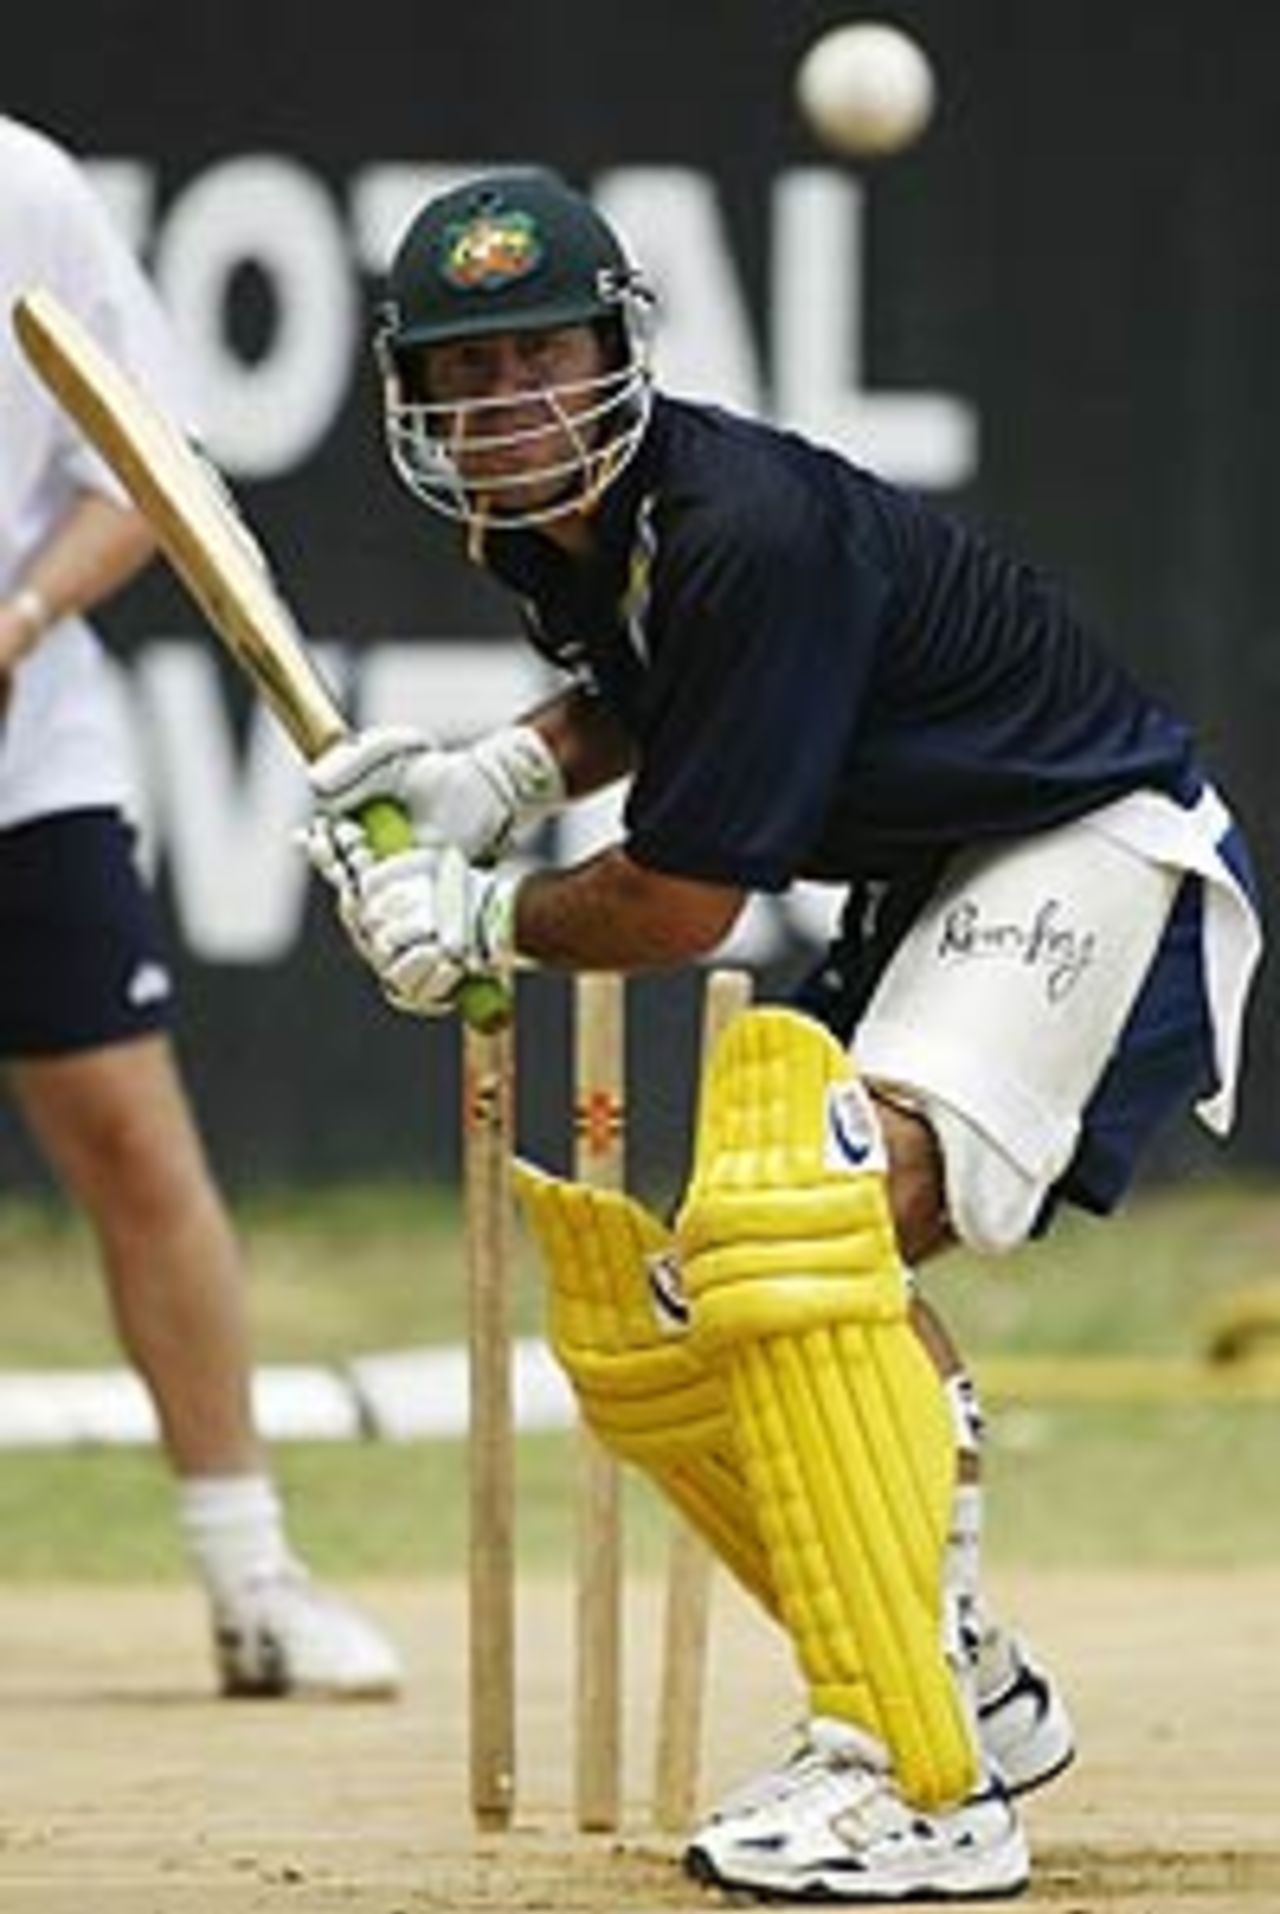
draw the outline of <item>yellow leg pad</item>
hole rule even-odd
[[[694,1346],[725,1379],[733,1429],[783,1615],[809,1686],[812,1709],[859,1723],[886,1745],[906,1797],[924,1807],[962,1798],[977,1778],[971,1723],[943,1648],[942,1575],[955,1472],[954,1437],[940,1381],[908,1321],[906,1283],[894,1242],[877,1125],[847,1056],[818,1025],[789,1011],[753,1010],[738,1019],[716,1049],[704,1084],[693,1179],[676,1228],[693,1315]]]
[[[777,1611],[768,1565],[737,1454],[723,1381],[695,1352],[687,1332],[659,1317],[649,1276],[653,1265],[674,1259],[674,1235],[637,1201],[620,1192],[596,1189],[549,1176],[528,1163],[515,1164],[515,1182],[525,1220],[539,1248],[547,1276],[548,1338],[572,1385],[583,1417],[609,1452],[641,1468],[705,1539],[732,1573],[768,1610]]]

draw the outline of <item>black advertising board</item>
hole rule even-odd
[[[157,0],[100,0],[77,9],[74,33],[55,9],[6,29],[6,104],[84,154],[160,285],[188,351],[210,435],[358,715],[411,716],[459,732],[501,717],[543,685],[500,595],[455,560],[448,535],[398,491],[382,458],[367,330],[390,245],[421,196],[459,171],[520,158],[552,163],[595,194],[653,269],[664,302],[659,361],[667,382],[805,427],[971,516],[1061,575],[1135,669],[1189,713],[1250,830],[1268,890],[1280,847],[1280,639],[1271,430],[1280,420],[1280,245],[1274,226],[1280,167],[1269,88],[1280,54],[1280,15],[1250,8],[1206,41],[1201,10],[1174,0],[1126,7],[1123,36],[1105,0],[1060,9],[1002,0],[897,4],[889,11],[928,45],[940,77],[941,109],[923,141],[901,158],[857,169],[817,149],[793,108],[790,77],[802,48],[845,10],[801,0],[512,5],[480,0],[454,13],[382,0],[327,16],[289,2],[180,7]],[[175,587],[157,573],[115,606],[107,624],[144,747],[143,809],[185,988],[182,1045],[217,1160],[237,1180],[450,1169],[457,1158],[453,1034],[394,1019],[344,954],[289,839],[304,790],[267,717],[253,711]],[[669,1082],[688,1067],[691,988],[676,982],[636,993],[644,1069],[642,1146],[664,1174],[682,1118]],[[563,1120],[564,990],[533,984],[522,1044],[528,1129],[550,1148]],[[1269,981],[1256,1012],[1236,1162],[1273,1163],[1280,1152],[1280,1020]],[[828,903],[803,895],[754,910],[740,948],[779,989],[813,950]],[[539,849],[572,856],[611,828],[606,806]],[[1189,1137],[1171,1146],[1168,1163],[1211,1161]],[[27,1159],[7,1135],[0,1167],[24,1175]]]

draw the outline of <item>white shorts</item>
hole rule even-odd
[[[989,1253],[1013,1248],[1035,1229],[1055,1193],[1099,1211],[1113,1206],[1153,1128],[1215,1085],[1215,1056],[1204,988],[1202,879],[1142,854],[1087,818],[1025,840],[965,852],[955,858],[885,968],[853,1033],[852,1051],[865,1078],[903,1097],[929,1118],[940,1144],[951,1224],[962,1241]]]

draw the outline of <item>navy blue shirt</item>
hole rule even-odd
[[[921,876],[962,843],[1028,835],[1146,785],[1186,798],[1196,783],[1189,733],[1106,656],[1047,577],[1005,556],[960,523],[824,448],[721,410],[660,397],[640,451],[601,501],[591,559],[572,560],[533,531],[494,534],[486,558],[493,572],[522,596],[533,642],[592,688],[636,740],[639,764],[625,811],[628,852],[643,865],[676,875],[775,892],[798,878],[840,881]]]

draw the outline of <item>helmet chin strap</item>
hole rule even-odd
[[[485,546],[491,522],[491,515],[488,495],[477,492],[474,505],[465,515],[465,548],[468,561],[477,566],[484,566]]]
[[[483,565],[485,544],[492,510],[491,495],[478,488],[468,487],[461,476],[461,454],[465,449],[467,438],[465,409],[459,408],[449,436],[449,459],[452,470],[457,474],[456,487],[458,512],[466,528],[466,555],[469,562],[478,566]]]
[[[573,448],[579,471],[568,468],[559,497],[564,502],[557,510],[558,500],[554,497],[538,510],[543,523],[575,512],[586,518],[593,515],[617,468],[617,446],[611,442],[598,452],[591,447],[582,429],[552,389],[544,389],[532,395],[541,400]],[[466,552],[469,562],[483,564],[485,544],[491,528],[502,529],[503,511],[492,490],[460,483],[466,507]],[[450,455],[456,467],[466,444],[465,409],[461,409],[450,443]],[[536,483],[537,474],[530,474],[530,483]]]

